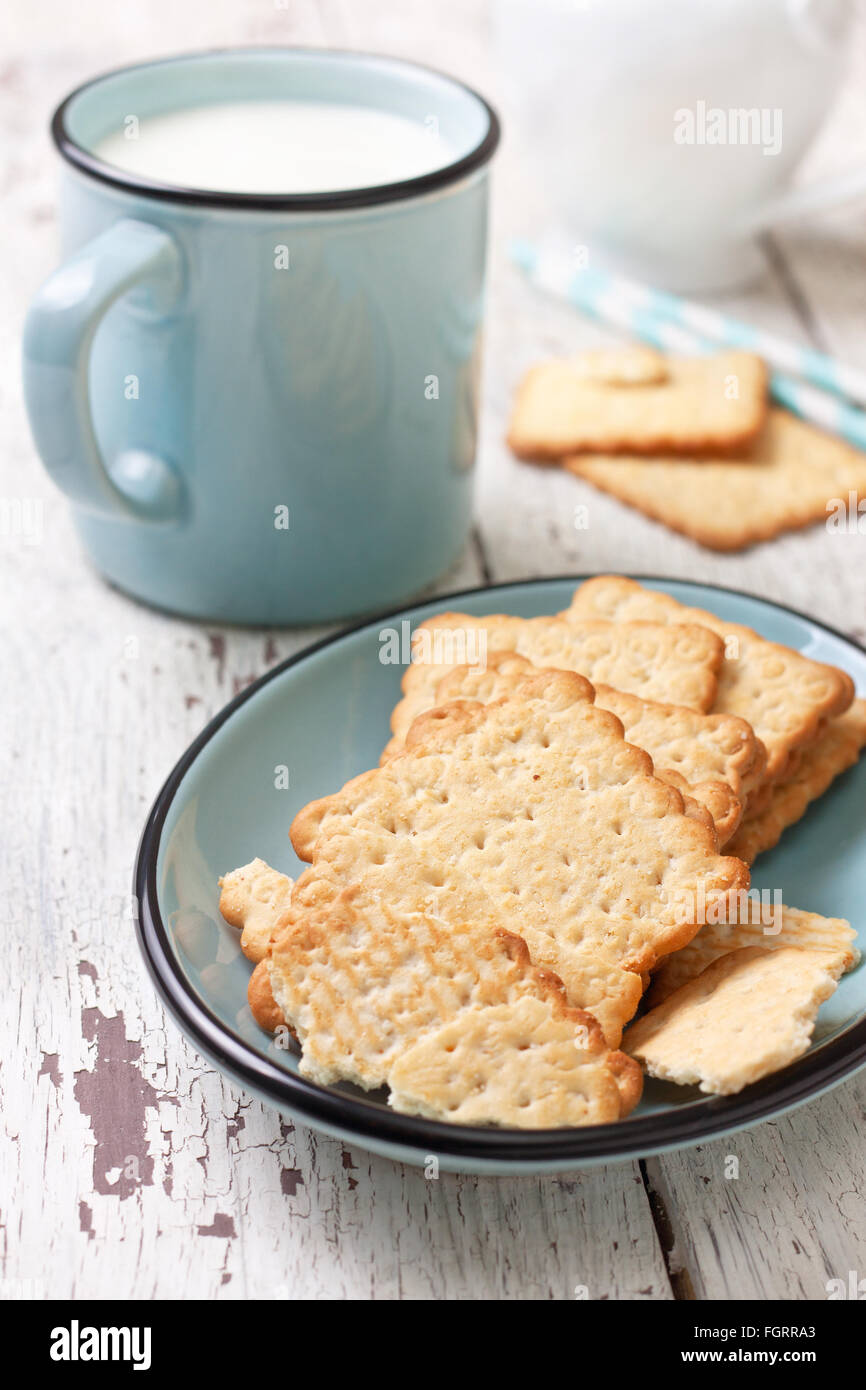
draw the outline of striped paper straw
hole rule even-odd
[[[770,372],[770,390],[774,399],[813,424],[838,435],[856,447],[866,450],[866,414],[843,399],[845,393],[866,401],[866,376],[823,354],[804,349],[705,308],[596,269],[577,268],[566,254],[519,241],[512,246],[512,258],[524,269],[534,284],[563,298],[600,321],[621,328],[661,350],[688,354],[713,352],[721,344],[755,352],[780,370]]]

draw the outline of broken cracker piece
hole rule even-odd
[[[721,957],[633,1025],[627,1032],[623,1045],[654,1077],[684,1085],[697,1085],[706,1093],[724,1095],[737,1093],[747,1085],[790,1064],[808,1050],[819,1006],[834,993],[843,965],[835,953],[815,949],[746,947]]]
[[[761,903],[749,898],[739,920],[724,922],[707,921],[688,945],[664,959],[654,976],[646,998],[646,1007],[653,1009],[684,984],[693,979],[720,957],[745,947],[758,946],[766,950],[776,950],[787,947],[815,948],[826,952],[839,962],[843,974],[859,962],[860,954],[855,944],[856,934],[848,921],[781,905],[768,908],[761,917]]]
[[[218,881],[221,888],[220,911],[230,924],[242,930],[241,945],[244,954],[256,964],[268,954],[270,943],[270,934],[289,901],[293,880],[273,869],[262,859],[256,858],[252,862],[229,873]]]

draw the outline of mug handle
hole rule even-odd
[[[122,219],[84,246],[48,278],[36,294],[25,322],[23,355],[24,393],[32,434],[45,467],[61,490],[78,506],[107,519],[165,522],[180,519],[184,509],[184,489],[178,473],[166,459],[140,449],[125,450],[108,463],[102,457],[96,440],[90,408],[88,382],[90,353],[94,335],[104,315],[116,300],[138,285],[147,286],[149,307],[158,313],[167,312],[178,298],[182,281],[180,253],[174,241],[164,232],[146,222]]]

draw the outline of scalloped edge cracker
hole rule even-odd
[[[613,1122],[626,1116],[641,1097],[642,1075],[638,1065],[622,1053],[608,1049],[595,1018],[568,1005],[562,983],[552,972],[533,966],[523,939],[489,926],[447,925],[420,914],[398,915],[376,901],[358,912],[348,891],[324,908],[276,925],[269,958],[258,966],[250,1003],[257,1021],[270,1032],[286,1024],[301,1044],[300,1072],[322,1086],[348,1081],[365,1089],[390,1088],[389,1104],[397,1111],[460,1124],[502,1125],[537,1129]],[[265,880],[286,889],[290,882],[259,860],[224,877],[224,916],[244,930],[261,916],[255,885]]]
[[[688,708],[648,701],[604,685],[596,686],[596,705],[614,714],[622,723],[627,740],[650,753],[657,776],[704,805],[714,821],[720,846],[730,840],[740,822],[745,802],[742,781],[766,760],[765,751],[746,722],[733,716],[703,714]],[[441,679],[432,695],[423,690],[404,698],[392,714],[394,734],[381,758],[382,763],[402,749],[412,720],[425,711],[463,698],[487,703],[510,694],[539,669],[515,651],[490,652],[485,667],[457,666]]]
[[[729,851],[751,864],[758,855],[774,847],[788,828],[796,823],[806,814],[810,805],[827,791],[835,779],[857,762],[866,743],[866,699],[858,698],[844,714],[830,721],[815,741],[802,751],[793,776],[773,787],[766,805],[756,814],[747,814],[731,843]]]
[[[480,617],[457,612],[442,612],[417,625],[412,635],[412,659],[402,678],[403,699],[397,705],[391,717],[391,729],[400,743],[416,715],[431,707],[439,682],[459,665],[483,671],[495,653],[518,653],[538,668],[576,671],[595,687],[602,685],[663,703],[708,711],[716,698],[719,674],[724,662],[724,643],[717,635],[701,625],[681,624],[679,633],[672,638],[672,624],[646,622],[622,623],[593,619],[587,621],[567,620],[565,615],[524,618],[499,613]],[[387,747],[386,757],[397,747]]]
[[[288,906],[293,880],[275,870],[259,857],[219,879],[221,891],[220,908],[222,915],[229,923],[242,931],[241,948],[248,959],[256,964],[266,957],[270,949],[271,933],[283,910]]]
[[[565,983],[570,1002],[595,1014],[613,1047],[642,995],[641,973],[696,934],[698,924],[683,920],[682,901],[748,887],[748,871],[739,859],[719,857],[708,812],[692,815],[680,793],[653,776],[650,756],[625,741],[619,720],[593,705],[593,687],[576,674],[553,670],[528,678],[513,696],[487,704],[459,701],[416,718],[406,749],[379,768],[352,780],[338,793],[308,806],[295,817],[290,831],[296,853],[313,864],[295,884],[290,905],[296,915],[351,884],[402,912],[419,911],[453,922],[486,919],[525,938],[534,963],[552,968]]]
[[[775,782],[784,776],[790,753],[814,741],[825,719],[842,714],[854,699],[854,685],[849,675],[836,667],[815,662],[791,648],[769,641],[747,626],[724,620],[709,611],[684,605],[665,593],[645,588],[637,582],[617,575],[597,576],[578,586],[569,609],[562,616],[579,624],[593,618],[627,622],[642,620],[675,624],[703,623],[725,642],[727,655],[720,672],[714,712],[735,714],[747,721],[766,747],[768,758],[764,780]]]

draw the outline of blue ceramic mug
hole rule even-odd
[[[490,162],[499,134],[496,115],[476,93],[450,78],[403,61],[336,51],[256,49],[191,55],[120,70],[86,84],[61,103],[51,129],[64,163],[61,209],[63,263],[36,295],[25,329],[25,396],[36,444],[46,467],[73,504],[77,528],[95,565],[112,583],[155,606],[197,617],[266,625],[322,621],[382,608],[420,591],[458,558],[470,524]],[[134,112],[137,121],[211,102],[287,98],[366,106],[436,126],[454,156],[451,163],[400,182],[323,193],[251,194],[177,187],[125,172],[94,155],[94,148]]]

